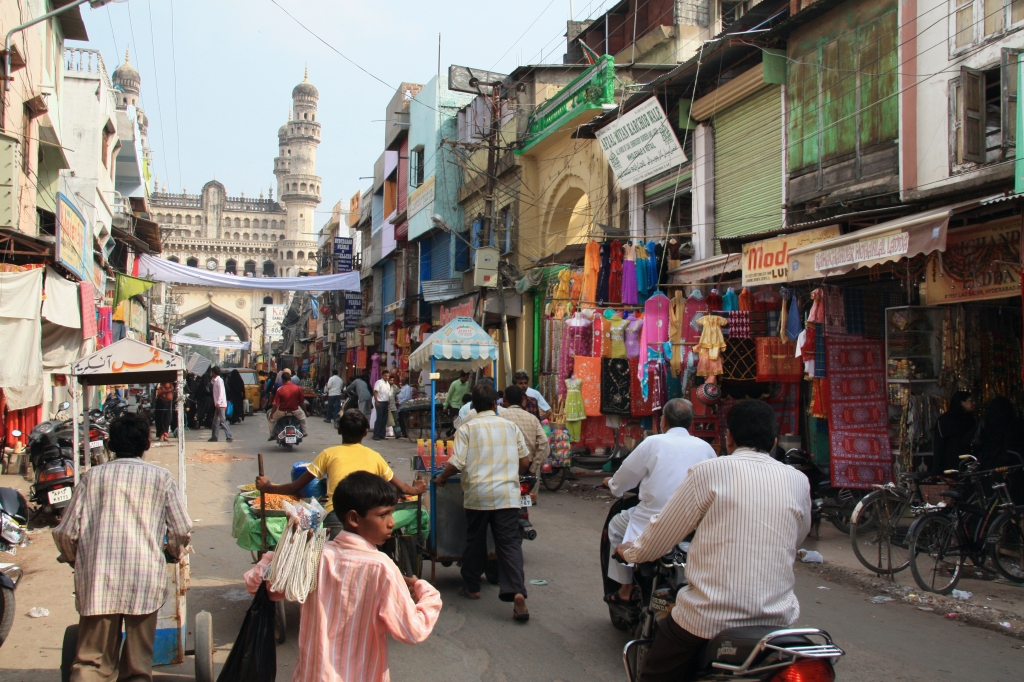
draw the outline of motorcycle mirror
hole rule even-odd
[[[961,460],[975,459],[972,455],[966,454],[964,455],[960,455],[959,458]]]
[[[16,438],[22,436],[22,431],[18,430],[12,430],[10,434]]]
[[[60,403],[59,408],[61,410],[65,410],[69,408],[70,406],[70,402],[66,401]]]

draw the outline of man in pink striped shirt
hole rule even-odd
[[[357,470],[339,482],[332,496],[335,511],[345,527],[335,539],[326,543],[320,560],[317,588],[302,605],[298,658],[291,680],[295,682],[389,682],[388,654],[388,635],[408,644],[420,643],[429,636],[439,616],[441,605],[440,593],[425,580],[404,577],[391,559],[376,549],[390,537],[394,524],[392,513],[398,497],[394,486],[375,474]],[[249,593],[256,593],[273,556],[272,551],[244,576]],[[270,592],[271,600],[283,599],[283,594]]]

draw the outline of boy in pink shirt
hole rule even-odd
[[[387,658],[389,634],[399,641],[414,644],[424,641],[430,634],[439,616],[441,605],[440,593],[425,580],[404,577],[391,559],[376,549],[390,537],[394,524],[392,513],[398,497],[394,486],[375,474],[357,470],[339,482],[333,494],[334,510],[345,527],[335,539],[326,543],[320,561],[317,588],[302,605],[299,638],[299,655],[291,680],[295,682],[386,682],[390,680]],[[274,555],[270,551],[245,577],[247,589],[255,595]],[[281,600],[284,594],[271,592],[271,600]]]

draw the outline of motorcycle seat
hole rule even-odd
[[[944,490],[940,492],[940,496],[949,498],[952,500],[958,500],[962,498],[962,494],[958,491],[952,490]]]
[[[731,665],[742,665],[761,640],[773,632],[785,629],[779,626],[744,626],[728,629],[720,633],[705,646],[701,669],[710,669],[714,662],[719,662]],[[791,635],[773,639],[772,644],[780,646],[805,646],[813,643],[808,638],[800,635]],[[772,651],[766,650],[760,658],[766,657]]]
[[[906,472],[899,474],[902,479],[913,481],[923,481],[931,478],[932,474],[929,472]]]

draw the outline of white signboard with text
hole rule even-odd
[[[626,189],[658,174],[684,163],[687,159],[657,98],[653,96],[643,104],[624,115],[598,132],[597,138],[622,189]]]
[[[267,341],[272,342],[281,340],[283,336],[282,325],[287,306],[282,303],[277,305],[267,305],[265,308],[265,336]]]

